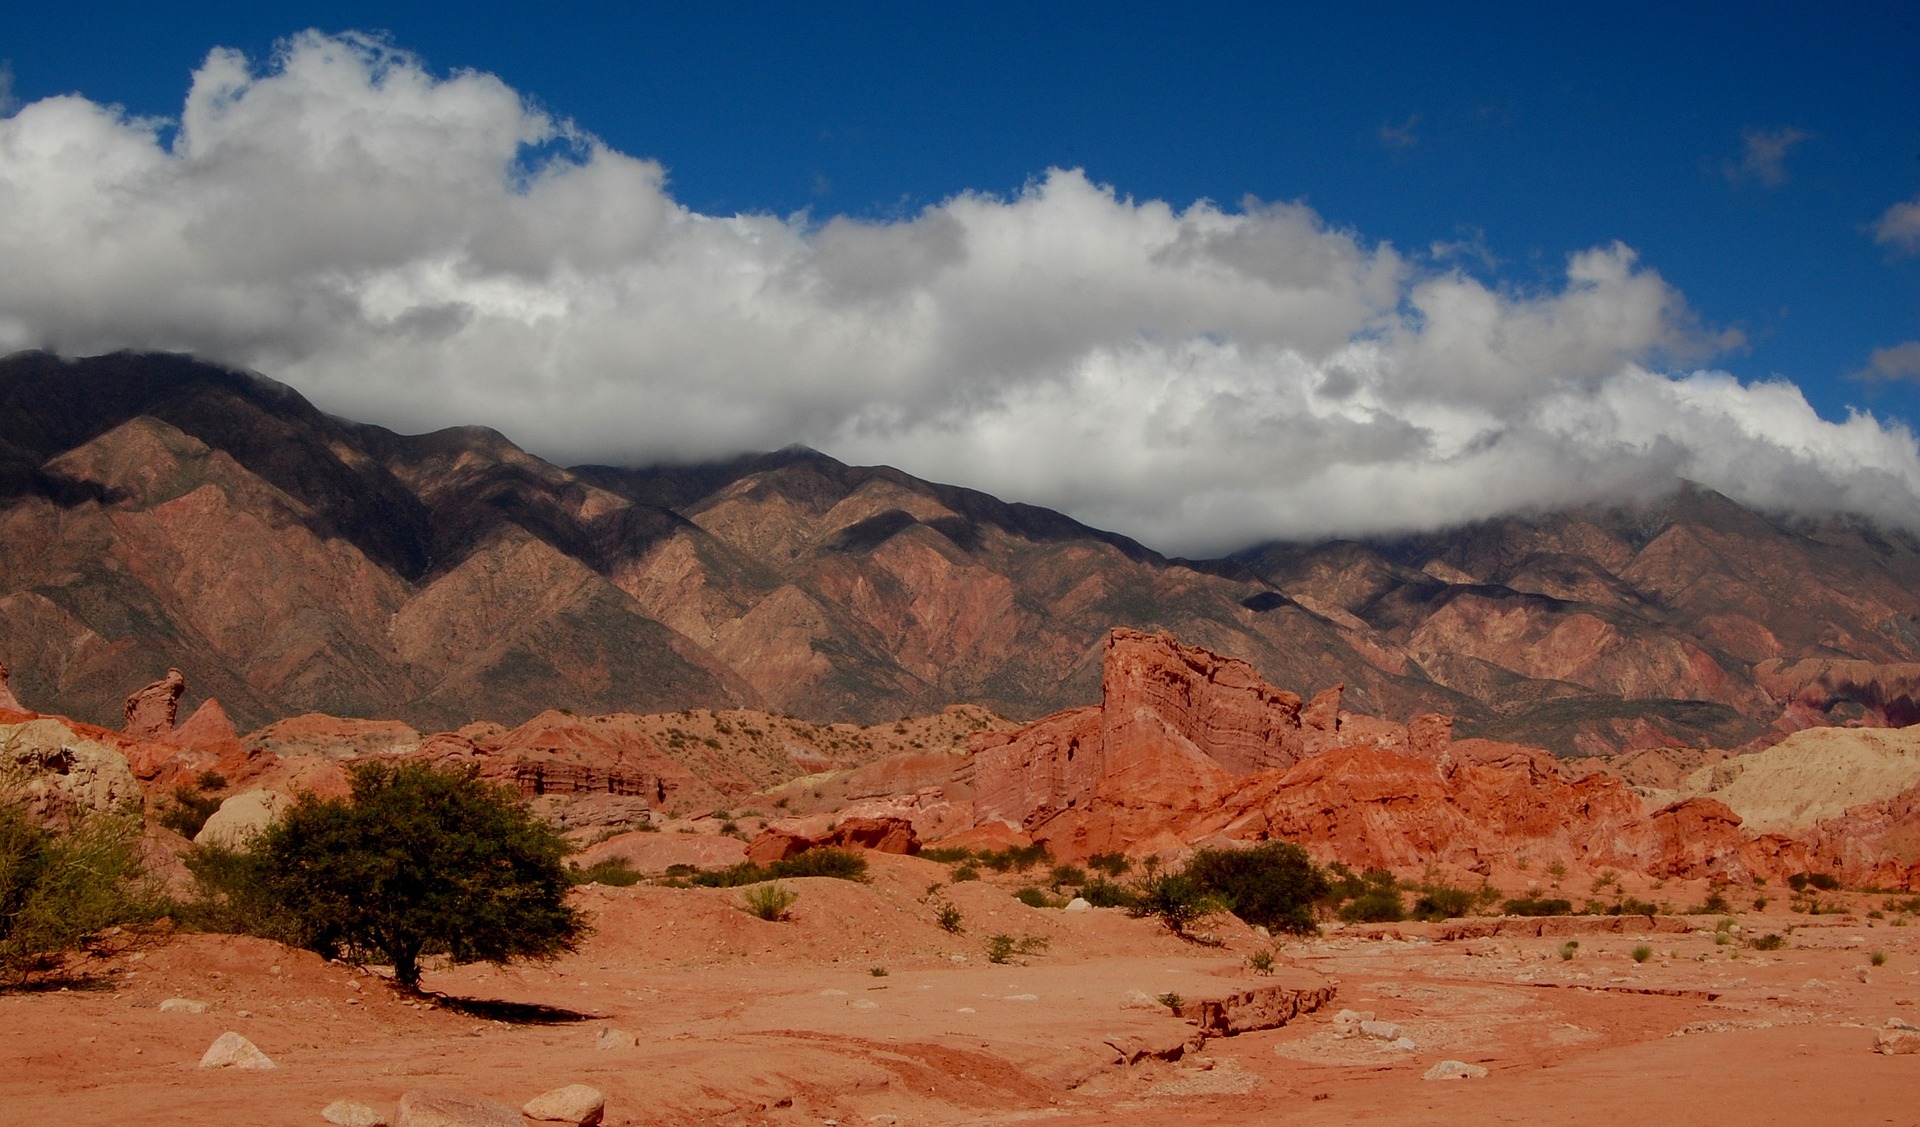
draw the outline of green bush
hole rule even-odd
[[[936,923],[945,931],[951,933],[959,933],[963,928],[963,915],[958,907],[949,903],[941,903],[936,912]]]
[[[957,863],[970,860],[973,856],[972,850],[962,847],[957,848],[930,848],[921,850],[918,856],[924,859],[941,863]]]
[[[767,868],[774,878],[822,877],[863,882],[867,880],[868,863],[865,857],[851,850],[827,847],[811,849],[790,858],[773,862]]]
[[[691,876],[690,883],[697,887],[736,887],[762,883],[770,880],[821,877],[859,881],[866,881],[868,865],[866,859],[853,851],[834,848],[818,848],[762,866],[747,861],[722,869],[697,872]]]
[[[158,815],[158,820],[161,825],[176,832],[189,839],[198,834],[212,814],[218,810],[223,800],[216,796],[205,794],[193,787],[183,784],[174,788],[171,804]]]
[[[995,934],[986,941],[986,954],[989,962],[998,964],[1007,963],[1015,954],[1031,954],[1044,951],[1049,942],[1043,937],[1030,936],[1017,939],[1007,934]]]
[[[377,954],[391,964],[400,985],[417,990],[423,957],[442,954],[456,963],[551,957],[574,948],[586,925],[566,901],[569,884],[563,859],[569,846],[553,829],[534,818],[515,793],[483,782],[475,769],[439,770],[424,764],[375,761],[354,766],[349,798],[324,800],[305,794],[246,851],[203,851],[189,867],[233,908],[264,912],[270,935],[287,936],[325,956],[364,961]]]
[[[1034,908],[1045,908],[1053,906],[1057,903],[1041,889],[1033,886],[1028,886],[1015,891],[1015,898],[1026,906]]]
[[[744,910],[760,919],[772,922],[782,921],[788,919],[791,907],[798,899],[797,893],[777,883],[762,883],[748,888],[742,894]]]
[[[1631,953],[1632,959],[1637,963],[1644,963],[1652,956],[1654,952],[1652,947],[1644,944],[1634,947]]]
[[[1440,920],[1457,918],[1471,914],[1482,899],[1478,891],[1435,882],[1424,886],[1416,902],[1412,915],[1417,920]]]
[[[1087,859],[1087,867],[1095,871],[1103,873],[1112,878],[1118,878],[1130,870],[1131,862],[1124,854],[1116,852],[1093,855]]]
[[[1049,875],[1048,884],[1052,887],[1058,888],[1063,886],[1078,887],[1084,885],[1088,879],[1086,871],[1076,866],[1064,865],[1053,867]]]
[[[1109,907],[1132,908],[1138,899],[1137,895],[1125,886],[1103,879],[1095,879],[1082,886],[1079,890],[1079,895],[1095,907]]]
[[[1572,915],[1573,905],[1568,899],[1529,897],[1507,899],[1502,905],[1502,912],[1509,916],[1536,917]]]
[[[957,866],[953,871],[950,878],[952,882],[957,883],[980,880],[980,873],[973,863],[969,862]]]
[[[571,866],[568,870],[568,880],[576,886],[595,884],[624,887],[637,884],[643,877],[625,858],[610,858],[588,866]]]
[[[1391,889],[1372,889],[1355,898],[1339,910],[1340,918],[1349,922],[1377,923],[1382,922],[1396,922],[1404,919],[1404,904],[1399,892]]]
[[[1224,909],[1224,903],[1217,895],[1206,892],[1186,872],[1156,874],[1140,880],[1134,902],[1128,906],[1129,914],[1137,917],[1154,917],[1159,919],[1175,934],[1185,938],[1190,927],[1201,919]]]
[[[1781,935],[1774,932],[1748,940],[1748,946],[1755,950],[1768,951],[1779,950],[1785,946],[1787,940]]]
[[[98,815],[78,820],[60,832],[41,826],[16,802],[0,802],[0,983],[22,986],[35,971],[52,968],[61,954],[82,947],[89,936],[108,927],[154,917],[159,903],[138,862],[139,827],[135,818]]]
[[[1246,850],[1200,850],[1186,863],[1184,875],[1202,895],[1214,897],[1228,910],[1248,924],[1296,934],[1310,933],[1317,930],[1310,907],[1329,893],[1331,887],[1324,874],[1303,849],[1289,842],[1269,841]]]

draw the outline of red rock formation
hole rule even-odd
[[[142,688],[127,698],[124,708],[125,724],[123,731],[130,737],[149,740],[164,740],[173,733],[179,700],[186,687],[184,675],[177,669],[170,668],[165,677]]]
[[[758,864],[787,859],[816,847],[862,848],[886,853],[911,854],[919,852],[920,840],[910,820],[896,817],[845,817],[833,822],[823,815],[807,819],[788,820],[768,824],[748,846],[748,859]]]
[[[1103,706],[1057,714],[1019,731],[976,737],[970,777],[978,826],[997,823],[1047,843],[1057,857],[1073,860],[1113,849],[1136,853],[1180,851],[1202,841],[1286,839],[1352,865],[1409,869],[1438,864],[1484,872],[1521,856],[1537,862],[1626,869],[1660,877],[1784,875],[1811,858],[1816,868],[1899,877],[1919,858],[1920,787],[1906,805],[1874,815],[1885,827],[1867,835],[1856,825],[1805,844],[1747,842],[1738,816],[1718,801],[1695,798],[1651,812],[1620,777],[1571,765],[1539,749],[1481,739],[1453,740],[1449,718],[1426,714],[1409,726],[1340,712],[1337,686],[1301,710],[1296,698],[1259,682],[1250,669],[1162,637],[1116,629],[1108,641]],[[1847,858],[1818,863],[1820,852],[1847,853]]]

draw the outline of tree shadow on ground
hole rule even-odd
[[[438,1007],[482,1019],[521,1025],[559,1025],[606,1019],[607,1015],[583,1012],[557,1006],[492,999],[466,998],[427,992],[426,996]]]

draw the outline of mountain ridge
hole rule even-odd
[[[1170,631],[1310,692],[1342,683],[1356,712],[1397,717],[1444,711],[1467,733],[1586,753],[1667,744],[1734,747],[1821,722],[1885,723],[1913,705],[1906,687],[1832,689],[1812,696],[1762,680],[1760,666],[1841,660],[1891,666],[1920,660],[1920,540],[1847,518],[1792,522],[1768,518],[1694,485],[1642,506],[1588,506],[1400,537],[1256,545],[1217,560],[1180,560],[1056,512],[795,447],[693,466],[554,466],[486,427],[455,427],[413,436],[324,414],[286,385],[179,356],[125,353],[75,360],[27,352],[0,361],[0,649],[22,691],[71,716],[109,718],[125,688],[178,665],[250,725],[309,710],[451,728],[481,716],[515,724],[550,706],[592,711],[759,706],[816,720],[874,722],[964,701],[1021,718],[1097,700],[1099,649],[1110,626]]]

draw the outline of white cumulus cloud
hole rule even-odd
[[[1215,552],[1267,537],[1426,529],[1518,509],[1647,492],[1685,475],[1753,504],[1811,511],[1851,508],[1909,527],[1920,527],[1920,455],[1908,430],[1863,415],[1823,422],[1790,383],[1748,385],[1698,366],[1737,341],[1699,327],[1680,293],[1618,243],[1569,254],[1563,281],[1544,290],[1506,290],[1331,225],[1303,205],[1248,200],[1232,207],[1131,199],[1072,170],[1050,170],[1010,197],[966,192],[896,220],[699,214],[674,200],[659,164],[615,151],[486,74],[433,75],[416,59],[374,39],[306,33],[264,66],[219,49],[199,68],[177,122],[142,120],[76,95],[31,102],[0,121],[0,349],[39,347],[76,355],[122,348],[186,350],[283,378],[330,411],[409,430],[484,422],[549,458],[636,463],[717,456],[796,442],[1061,509],[1172,552]]]

